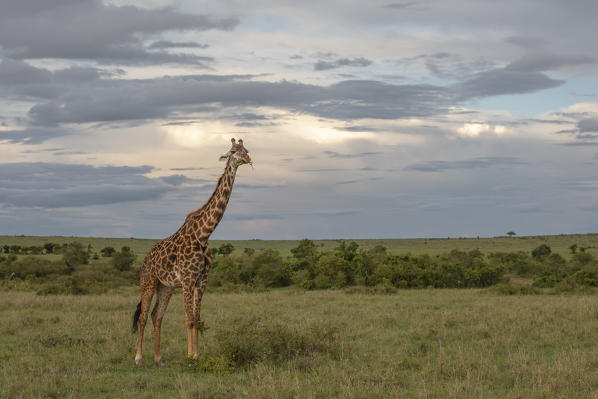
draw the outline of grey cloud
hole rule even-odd
[[[416,2],[405,2],[401,3],[393,3],[387,4],[382,6],[382,8],[395,9],[403,9],[411,6],[417,4]]]
[[[571,121],[565,120],[549,119],[545,119],[529,118],[531,119],[527,119],[527,121],[531,122],[547,124],[556,124],[558,125],[571,124]]]
[[[598,119],[590,118],[589,119],[585,119],[581,120],[577,123],[577,126],[579,130],[579,132],[583,133],[588,132],[598,132]]]
[[[181,174],[174,174],[176,175],[172,175],[159,178],[161,180],[166,183],[170,185],[177,186],[187,183],[204,183],[208,182],[208,180],[202,179],[193,179]]]
[[[353,125],[351,126],[337,127],[336,130],[344,131],[357,132],[373,132],[382,130],[382,129],[374,127],[369,126],[357,125]]]
[[[187,168],[170,168],[170,170],[175,171],[185,171],[200,170],[204,170],[207,168],[193,168],[189,167]]]
[[[88,154],[88,153],[80,151],[60,151],[58,152],[54,152],[53,154],[54,156],[73,155],[79,155]]]
[[[188,55],[177,55],[159,52],[148,52],[141,49],[140,35],[154,35],[173,30],[191,30],[200,31],[212,29],[230,30],[240,22],[235,18],[216,18],[211,16],[181,13],[171,8],[149,9],[139,8],[135,6],[120,6],[106,5],[101,0],[59,1],[40,2],[33,0],[23,0],[18,2],[24,4],[16,6],[13,1],[3,5],[3,11],[0,15],[0,44],[6,53],[15,58],[54,58],[95,60],[104,63],[191,63],[201,65],[207,59]]]
[[[555,133],[558,134],[564,134],[575,135],[575,138],[577,141],[570,143],[563,143],[563,145],[572,146],[585,146],[592,145],[593,140],[598,139],[598,119],[592,118],[587,118],[576,121],[576,128],[570,129],[560,130]]]
[[[249,214],[225,213],[224,219],[227,220],[249,221],[254,220],[277,220],[284,219],[282,215],[262,213],[260,214],[253,213]]]
[[[167,184],[158,178],[148,178],[143,175],[154,169],[150,166],[123,167],[111,166],[97,167],[81,164],[39,163],[5,163],[0,165],[0,203],[18,207],[34,207],[51,208],[76,207],[155,199],[173,189],[172,184]]]
[[[389,119],[437,116],[451,112],[450,107],[469,99],[502,94],[524,93],[560,85],[562,81],[553,80],[540,73],[519,72],[502,69],[481,73],[462,83],[448,87],[421,84],[401,85],[369,80],[347,80],[325,86],[286,81],[271,82],[252,80],[256,75],[192,75],[146,79],[105,78],[110,72],[94,69],[69,69],[51,72],[38,68],[25,68],[21,77],[11,62],[0,64],[0,72],[5,68],[5,75],[0,74],[0,84],[15,96],[38,99],[38,103],[31,107],[28,113],[31,123],[40,126],[53,127],[68,123],[113,122],[152,120],[166,118],[187,113],[211,112],[221,107],[254,107],[271,106],[286,109],[292,112],[303,112],[323,117],[349,121],[362,118]],[[240,123],[255,123],[268,117],[246,112],[238,116]],[[12,86],[7,81],[15,73],[23,84]],[[25,83],[29,75],[33,76],[36,84]],[[21,65],[29,65],[19,61],[13,61]]]
[[[21,130],[16,130],[0,131],[0,141],[6,141],[10,143],[32,144],[39,144],[51,139],[70,135],[74,133],[72,129],[62,128],[33,127]]]
[[[415,163],[406,166],[403,170],[408,171],[431,172],[439,172],[447,170],[463,169],[486,168],[496,166],[501,166],[520,165],[525,163],[518,158],[512,157],[482,157],[468,160],[448,161],[434,161]]]
[[[286,186],[283,185],[276,185],[258,184],[254,184],[236,183],[234,188],[247,189],[278,189]]]
[[[582,140],[591,140],[596,139],[598,138],[598,134],[589,134],[585,133],[587,134],[577,134],[576,137],[577,139]]]
[[[209,47],[209,45],[195,42],[174,42],[165,40],[162,40],[151,43],[148,47],[148,49],[161,49],[184,48],[197,48],[204,49]]]
[[[304,169],[298,169],[297,172],[338,172],[359,171],[373,171],[377,170],[377,169],[369,167],[364,167],[362,168],[349,169],[335,168],[326,168]]]
[[[468,99],[480,97],[485,97],[509,94],[516,94],[529,93],[537,91],[556,87],[566,83],[562,80],[555,80],[542,73],[534,72],[517,71],[505,68],[501,68],[479,73],[468,79],[454,86],[455,91],[463,99]]]
[[[561,143],[560,145],[566,146],[577,147],[594,146],[598,146],[598,141],[577,141],[573,142]]]
[[[346,154],[348,153],[340,153],[332,151],[324,151],[324,153],[330,157],[335,158],[359,158],[382,154],[380,153],[382,152],[368,152],[352,153]]]
[[[573,66],[587,64],[595,64],[598,60],[594,57],[583,55],[560,55],[541,52],[536,52],[534,53],[529,53],[509,64],[505,69],[522,72],[539,72],[557,69],[569,66]]]
[[[103,79],[83,85],[64,86],[65,93],[59,98],[36,104],[29,111],[28,115],[36,125],[55,126],[64,123],[104,122],[166,118],[173,112],[191,112],[199,106],[218,104],[225,107],[238,106],[274,106],[325,117],[349,120],[367,117],[387,119],[434,115],[445,112],[451,102],[445,88],[429,85],[395,85],[374,81],[344,81],[328,86],[319,86],[286,81],[274,82],[252,81],[233,76],[192,75],[141,80]]]
[[[342,67],[346,66],[357,67],[365,67],[371,65],[373,61],[360,57],[358,58],[344,58],[338,59],[331,61],[319,61],[314,64],[314,70],[319,71],[333,69]]]

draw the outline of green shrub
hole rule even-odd
[[[89,252],[83,248],[82,244],[78,242],[73,242],[68,245],[65,249],[63,253],[63,259],[68,268],[72,271],[77,265],[86,264],[89,262]]]
[[[487,289],[491,292],[503,295],[536,295],[541,294],[544,292],[538,288],[534,286],[526,285],[516,285],[508,283],[500,283]]]
[[[548,245],[544,244],[541,244],[541,245],[535,248],[532,252],[532,257],[537,260],[541,261],[551,253],[551,249]]]
[[[307,356],[317,353],[325,353],[334,354],[338,350],[337,337],[337,328],[326,325],[313,324],[294,329],[287,324],[276,322],[270,322],[256,318],[236,323],[231,327],[222,327],[216,331],[215,337],[217,342],[216,351],[227,360],[219,358],[218,362],[233,367],[246,367],[262,361],[287,361],[299,356]]]
[[[136,255],[131,251],[129,247],[123,246],[120,252],[114,253],[112,257],[112,264],[117,270],[121,271],[125,271],[130,270],[132,266],[136,259]]]

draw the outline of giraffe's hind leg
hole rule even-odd
[[[156,289],[157,297],[156,302],[151,315],[154,328],[154,360],[157,365],[164,368],[164,364],[161,359],[160,350],[160,337],[162,320],[170,299],[174,291],[174,287],[169,287],[159,282]]]
[[[135,361],[139,367],[142,363],[142,347],[145,327],[152,298],[158,282],[157,278],[143,274],[143,268],[142,273],[140,286],[141,290],[141,309],[139,317],[139,331]]]

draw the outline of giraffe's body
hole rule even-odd
[[[224,158],[227,162],[224,172],[220,178],[213,194],[203,207],[189,214],[177,232],[155,244],[142,262],[140,278],[141,300],[133,319],[133,328],[135,332],[139,320],[139,333],[136,358],[136,364],[141,365],[143,335],[153,294],[157,294],[156,303],[152,312],[152,320],[154,327],[154,360],[158,365],[163,366],[160,354],[160,334],[162,318],[175,287],[182,287],[185,308],[188,344],[187,349],[188,356],[198,356],[198,336],[196,327],[200,320],[201,301],[207,282],[208,273],[214,258],[208,247],[208,239],[220,221],[229,200],[238,166],[245,163],[252,163],[241,139],[237,145],[233,139],[233,146]]]

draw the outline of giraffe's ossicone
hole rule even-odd
[[[140,277],[141,300],[133,317],[133,332],[139,331],[135,361],[137,365],[142,365],[142,346],[145,327],[152,298],[156,293],[156,302],[151,314],[154,328],[154,360],[159,366],[163,366],[160,353],[160,339],[161,323],[169,301],[176,287],[182,287],[186,318],[187,338],[187,355],[198,357],[198,333],[195,327],[199,325],[201,301],[207,282],[208,273],[214,258],[208,246],[208,239],[222,218],[229,200],[238,167],[252,162],[242,140],[236,141],[232,139],[232,148],[219,159],[226,162],[226,166],[211,197],[202,207],[188,214],[182,226],[173,234],[155,244],[145,258],[141,266]]]

